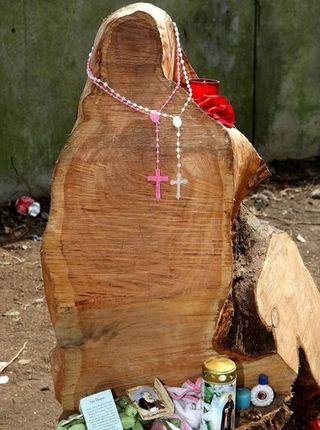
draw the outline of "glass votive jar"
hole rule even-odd
[[[205,95],[218,95],[219,91],[220,81],[212,79],[200,78],[193,78],[195,79],[190,79],[190,85],[192,89],[192,95],[193,99],[197,99]]]

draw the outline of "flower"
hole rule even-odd
[[[320,419],[318,418],[311,420],[305,428],[307,430],[319,430],[320,428]]]
[[[202,110],[209,116],[213,118],[222,124],[229,128],[233,128],[235,121],[235,114],[231,104],[224,96],[220,95],[208,95],[204,94],[195,100],[195,101]]]

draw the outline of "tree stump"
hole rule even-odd
[[[316,366],[320,349],[314,339],[320,324],[315,310],[320,305],[318,292],[295,247],[288,236],[257,220],[241,206],[241,201],[250,189],[269,175],[265,165],[245,137],[235,129],[227,129],[207,116],[192,101],[183,116],[181,139],[184,175],[190,181],[184,186],[182,200],[176,200],[174,187],[167,183],[162,186],[162,198],[158,202],[154,197],[154,186],[145,179],[154,169],[154,126],[148,118],[113,99],[88,81],[80,100],[77,120],[72,133],[59,158],[53,178],[51,210],[42,248],[42,262],[47,301],[58,344],[52,354],[52,367],[56,395],[64,410],[77,410],[81,396],[111,387],[120,395],[126,387],[148,383],[156,376],[170,385],[181,384],[185,379],[199,376],[204,358],[219,353],[226,353],[238,361],[240,382],[250,386],[255,385],[258,373],[265,371],[279,396],[273,406],[265,412],[262,429],[274,422],[275,428],[281,428],[289,415],[283,401],[290,393],[298,372],[298,347],[303,348],[316,382],[320,383],[320,373]],[[141,105],[158,109],[174,87],[174,71],[171,65],[172,24],[168,16],[156,7],[140,3],[120,10],[102,24],[97,35],[92,58],[94,73],[121,94]],[[170,178],[175,176],[175,131],[170,119],[161,120],[161,166]],[[181,88],[166,109],[170,113],[178,113],[186,99],[186,92]],[[238,428],[256,428],[254,424],[242,421]],[[303,308],[299,304],[297,294],[303,294]]]

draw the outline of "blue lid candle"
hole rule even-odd
[[[238,387],[236,391],[236,409],[243,410],[249,408],[250,406],[251,393],[250,389],[249,389],[245,387]]]

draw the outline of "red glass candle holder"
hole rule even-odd
[[[220,81],[212,79],[198,78],[193,78],[195,79],[190,79],[190,85],[192,89],[193,99],[197,99],[205,95],[218,95],[219,91]]]
[[[223,96],[219,94],[219,89],[220,81],[212,79],[198,78],[189,80],[192,91],[192,97],[199,107],[209,116],[229,128],[233,127],[235,122],[235,116],[233,108],[227,99]]]

